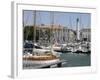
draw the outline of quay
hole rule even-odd
[[[67,63],[67,60],[62,60],[52,63],[40,64],[37,65],[31,64],[26,63],[28,64],[24,64],[23,68],[26,69],[36,69],[47,68],[51,68],[51,66],[56,65],[58,67],[62,67],[63,63]]]

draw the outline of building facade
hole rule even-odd
[[[50,30],[52,35],[49,37],[53,38],[51,39],[52,41],[51,42],[55,43],[55,42],[59,43],[63,43],[74,42],[76,39],[76,34],[75,30],[69,29],[68,27],[60,25],[43,25],[43,24],[37,27],[39,28],[38,29],[43,30],[47,31],[45,30]],[[41,35],[44,36],[48,34],[43,34],[45,35]],[[43,37],[42,36],[42,38],[43,38]]]
[[[91,39],[91,29],[89,28],[84,28],[86,29],[81,29],[80,32],[80,39],[83,41],[89,41],[90,43]]]

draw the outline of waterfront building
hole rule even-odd
[[[89,28],[84,28],[80,30],[80,37],[82,41],[85,40],[85,41],[89,41],[90,43],[91,39],[91,29]]]
[[[42,24],[40,25],[36,25],[36,42],[46,45],[47,44],[51,44],[51,42],[54,43],[56,42],[62,44],[64,43],[65,44],[72,42],[72,43],[76,41],[78,40],[76,39],[80,39],[80,41],[89,41],[90,43],[91,39],[91,29],[89,28],[83,28],[77,31],[77,29],[75,30],[68,28],[70,27],[59,25],[61,24],[56,24],[52,25],[48,24]],[[29,35],[33,35],[34,34],[30,34],[31,33],[33,32],[30,32],[29,34]],[[29,28],[32,29],[31,27],[34,27],[32,26]],[[78,37],[77,34],[77,33],[79,33]],[[28,28],[27,29],[28,31]]]
[[[52,32],[51,33],[52,35],[48,37],[52,37],[51,41],[52,40],[51,42],[55,43],[55,42],[59,43],[63,44],[61,43],[66,43],[67,44],[69,42],[74,42],[76,39],[76,34],[75,30],[71,29],[70,30],[67,26],[63,26],[59,24],[50,25],[48,24],[40,24],[42,25],[38,25],[37,28],[39,30],[43,30],[41,34],[39,34],[42,36],[38,36],[42,38],[48,34],[44,31],[48,30]],[[42,35],[43,32],[44,34]],[[49,33],[50,35],[50,32]],[[47,34],[45,34],[45,33],[46,33]]]

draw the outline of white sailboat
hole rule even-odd
[[[33,46],[34,44],[33,49],[33,53],[31,54],[32,53],[27,53],[27,55],[24,55],[23,58],[23,63],[26,64],[42,64],[49,63],[53,63],[60,60],[59,57],[60,57],[59,53],[55,52],[52,47],[53,47],[51,43],[51,47],[48,49],[42,48],[44,47],[38,48],[34,47],[39,45],[35,44],[36,28],[36,11],[34,11],[34,40],[33,43],[34,41]],[[52,25],[51,27],[53,27]],[[53,13],[52,12],[52,14],[53,14]],[[52,23],[53,25],[53,22]]]

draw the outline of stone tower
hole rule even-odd
[[[76,30],[77,36],[77,40],[80,40],[80,30],[79,25],[80,27],[79,22],[79,18],[77,18],[76,23]]]

